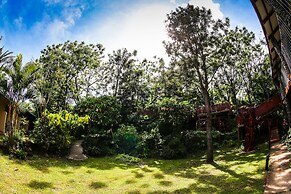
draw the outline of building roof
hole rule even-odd
[[[282,63],[281,59],[283,58],[285,63],[288,67],[290,71],[291,63],[291,23],[291,0],[250,0],[257,14],[263,29],[265,35],[269,50],[271,60],[272,64],[272,75],[274,80],[279,80],[279,77]],[[276,48],[276,45],[280,47]]]

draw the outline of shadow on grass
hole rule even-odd
[[[66,175],[73,174],[73,172],[65,170],[61,172]]]
[[[125,184],[133,184],[137,182],[136,180],[132,179],[131,180],[127,180],[126,179]]]
[[[21,164],[28,165],[44,173],[50,173],[50,167],[56,167],[60,168],[64,174],[69,174],[74,171],[73,167],[77,169],[83,167],[88,168],[86,173],[90,174],[97,170],[111,170],[115,168],[118,168],[131,171],[136,177],[132,180],[125,181],[126,184],[131,184],[136,183],[146,175],[150,173],[153,178],[157,179],[159,185],[167,187],[171,187],[174,183],[167,181],[165,174],[166,175],[176,176],[193,180],[192,184],[184,188],[180,188],[173,192],[169,192],[165,190],[158,190],[151,193],[189,193],[193,192],[200,193],[263,193],[263,179],[255,179],[252,176],[265,171],[255,162],[265,160],[266,152],[265,148],[260,148],[253,153],[242,153],[237,149],[230,148],[228,149],[216,150],[215,155],[215,159],[217,162],[210,165],[205,163],[205,155],[200,154],[195,157],[191,158],[175,160],[165,160],[145,159],[143,167],[126,165],[115,161],[114,157],[93,158],[83,161],[72,161],[60,158],[51,158],[42,156],[32,158],[31,160],[21,161]],[[238,167],[244,168],[244,167],[249,164],[259,169],[248,172],[246,169],[240,172],[231,169],[235,165],[242,165]],[[91,188],[96,189],[107,187],[106,183],[98,182],[92,182],[90,185]],[[28,184],[37,187],[37,182],[33,183]],[[144,184],[143,188],[147,188],[151,185]],[[50,183],[42,185],[44,186],[51,187]],[[156,168],[159,172],[158,173],[152,168]],[[134,190],[131,192],[139,192],[138,190]],[[211,172],[212,169],[215,173]]]
[[[157,179],[164,179],[165,177],[163,174],[159,173],[155,173],[153,176]]]
[[[161,181],[158,183],[162,186],[170,186],[174,184],[170,181]]]
[[[43,181],[32,180],[26,185],[29,187],[33,189],[41,189],[52,188],[52,183]]]
[[[66,170],[68,167],[79,168],[83,167],[95,169],[100,170],[110,170],[114,168],[128,169],[132,168],[136,168],[138,166],[133,166],[117,162],[113,157],[94,158],[90,158],[84,161],[76,161],[70,160],[63,158],[54,157],[40,156],[35,156],[25,161],[14,159],[12,159],[14,163],[20,164],[27,165],[42,172],[43,173],[50,173],[50,168],[53,167],[64,169],[62,172],[65,174],[70,174],[70,172]],[[92,171],[88,171],[89,174]]]
[[[221,166],[214,162],[215,163],[210,164],[213,166],[217,169],[228,174],[232,177],[239,179],[239,180],[245,182],[243,183],[248,183],[253,184],[258,180],[249,177],[245,175],[247,174],[246,173],[244,174],[237,174],[236,172],[229,169],[223,166]]]
[[[130,191],[126,193],[128,194],[140,194],[141,192],[137,190],[133,190],[135,191]]]
[[[90,184],[90,188],[94,189],[98,189],[108,187],[105,183],[101,182],[93,182]]]
[[[243,153],[236,149],[230,149],[216,150],[215,159],[217,162],[210,165],[205,163],[205,157],[202,156],[199,158],[184,160],[155,160],[147,166],[158,168],[163,174],[167,174],[195,180],[195,183],[191,184],[185,188],[179,189],[173,192],[170,192],[162,190],[153,192],[154,193],[222,193],[263,193],[264,178],[254,178],[254,176],[258,174],[262,175],[264,172],[261,161],[265,160],[267,151],[267,147],[264,145],[253,153]],[[250,166],[256,168],[249,171],[247,168]],[[237,171],[232,169],[238,167]]]

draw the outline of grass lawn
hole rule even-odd
[[[191,158],[176,160],[159,160],[147,159],[138,165],[129,165],[118,163],[113,157],[95,158],[90,158],[85,161],[69,161],[65,159],[61,159],[35,156],[25,161],[11,160],[0,152],[0,193],[84,193],[108,193],[112,194],[119,193],[223,193],[227,194],[232,193],[263,193],[265,159],[267,145],[261,145],[257,151],[253,153],[242,153],[236,149],[223,149],[215,151],[215,164],[205,164],[205,156],[201,155]]]

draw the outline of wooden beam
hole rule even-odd
[[[277,31],[279,31],[279,25],[277,25],[275,29],[274,28],[269,36],[268,34],[268,40],[271,40],[274,36]]]
[[[265,24],[275,12],[273,8],[270,13],[267,13],[267,15],[262,21],[263,24]],[[267,9],[266,10],[267,12]]]

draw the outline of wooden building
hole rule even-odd
[[[285,104],[288,115],[289,124],[291,124],[291,94],[290,90],[291,80],[291,0],[250,0],[256,12],[262,26],[268,46],[271,61],[272,65],[272,75],[274,82],[281,91],[281,96]]]
[[[9,104],[10,104],[10,100],[4,96],[4,95],[0,93],[0,135],[5,133],[5,128],[8,114]]]

